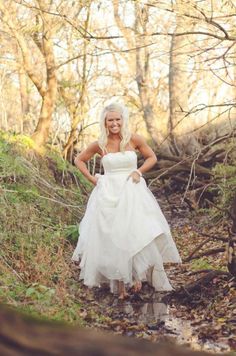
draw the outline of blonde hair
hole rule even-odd
[[[128,121],[129,121],[129,115],[128,110],[124,105],[117,103],[112,103],[104,108],[101,114],[100,121],[100,135],[98,139],[98,143],[103,152],[105,151],[108,140],[108,135],[109,133],[106,128],[105,125],[106,116],[108,112],[116,112],[120,114],[123,120],[123,123],[121,127],[121,131],[120,134],[121,138],[120,147],[120,151],[124,151],[126,146],[129,142],[131,138],[131,134]]]

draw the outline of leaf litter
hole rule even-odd
[[[80,315],[84,320],[87,327],[105,330],[117,334],[145,339],[155,342],[162,341],[186,345],[196,350],[206,350],[212,352],[236,351],[236,280],[227,272],[224,252],[197,259],[193,259],[180,265],[167,265],[166,269],[171,282],[174,288],[174,292],[167,293],[156,292],[145,281],[139,294],[130,291],[128,300],[121,301],[114,295],[110,293],[109,288],[105,287],[88,289],[79,280],[79,267],[75,265],[71,266],[73,277],[78,283],[77,297],[81,304]],[[227,229],[223,226],[210,226],[208,218],[203,215],[186,217],[186,211],[166,218],[171,222],[172,230],[183,260],[206,238],[205,234],[214,236],[227,237]],[[202,284],[191,293],[186,292],[179,295],[175,291],[184,290],[186,286],[194,283],[211,270],[220,270],[222,274],[217,275],[206,285]],[[203,252],[207,249],[223,246],[222,241],[212,239],[197,252]]]

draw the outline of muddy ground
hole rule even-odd
[[[81,304],[80,315],[85,322],[85,326],[132,337],[147,339],[154,342],[166,340],[170,342],[187,345],[196,350],[206,350],[214,352],[236,351],[236,281],[227,271],[225,251],[203,256],[207,251],[224,249],[225,242],[213,239],[220,236],[227,239],[228,229],[224,222],[215,223],[210,216],[203,213],[190,212],[186,213],[186,206],[181,205],[179,198],[174,197],[171,205],[164,200],[159,202],[171,226],[173,235],[184,262],[198,246],[202,243],[202,248],[198,249],[189,261],[178,265],[166,265],[166,270],[175,291],[169,293],[155,292],[147,283],[143,283],[142,291],[137,294],[131,289],[127,300],[121,301],[106,288],[96,288],[90,289],[84,286],[79,279],[79,267],[72,264],[73,278],[79,283],[77,292],[73,291]],[[208,273],[215,270],[220,272],[208,281],[201,283],[203,277]],[[188,286],[199,280],[194,288],[188,291]],[[199,254],[200,258],[194,258]]]

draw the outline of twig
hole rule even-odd
[[[52,198],[44,197],[46,196],[37,195],[37,198],[45,199],[51,201],[55,202],[62,205],[66,207],[70,207],[74,208],[79,209],[79,205],[77,205],[67,204],[58,200]],[[15,190],[3,189],[0,190],[3,191],[4,191],[12,193],[16,193],[20,194],[21,193]]]
[[[193,161],[191,165],[191,169],[190,170],[188,182],[186,188],[182,199],[182,203],[183,203],[186,197],[186,195],[188,191],[191,181],[191,180],[195,166],[195,163],[198,158],[199,158],[199,154]]]
[[[206,198],[205,200],[211,205],[213,206],[218,210],[222,212],[227,213],[229,217],[233,220],[234,220],[234,218],[229,210],[225,208],[224,209],[219,207],[211,201]]]
[[[192,271],[187,274],[190,276],[195,275],[201,273],[208,273],[214,271],[211,269],[201,269],[203,270]]]
[[[170,297],[182,297],[187,295],[187,296],[192,298],[191,293],[192,293],[200,289],[204,286],[209,284],[215,277],[220,276],[230,276],[230,273],[226,271],[217,270],[213,270],[206,273],[206,274],[195,281],[188,284],[184,286],[182,286],[175,290]]]
[[[193,231],[196,232],[199,234],[199,235],[208,237],[212,239],[213,240],[220,240],[218,241],[228,242],[228,238],[224,237],[226,238],[223,237],[213,236],[212,235],[201,231],[197,229]]]
[[[211,241],[211,237],[209,237],[206,239],[197,246],[190,254],[186,259],[185,257],[185,262],[189,262],[187,261],[191,260],[192,256],[201,249],[204,245],[210,241]]]
[[[0,257],[4,264],[18,277],[22,282],[24,281],[22,277],[17,273],[15,269],[12,269],[14,268],[10,265],[9,264],[4,258],[1,254]]]
[[[178,162],[172,166],[168,168],[163,172],[159,175],[150,181],[149,186],[148,184],[149,189],[150,187],[153,183],[164,175],[169,171],[174,168],[187,161],[188,159],[189,161],[189,157],[187,158],[186,158],[182,160],[179,162]]]
[[[199,254],[192,257],[191,260],[193,259],[197,259],[202,257],[216,254],[221,252],[225,252],[225,247],[220,247],[222,248],[217,248],[211,249]],[[183,262],[189,262],[188,256],[186,259],[183,259]]]

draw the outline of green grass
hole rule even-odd
[[[214,269],[214,267],[208,262],[207,258],[200,258],[196,260],[193,260],[191,263],[191,270],[195,271],[207,269]]]
[[[86,199],[86,192],[90,191],[92,185],[88,184],[75,167],[64,161],[57,152],[51,152],[41,156],[32,150],[34,146],[31,140],[25,136],[7,134],[0,132],[0,224],[1,228],[0,235],[0,301],[30,314],[59,321],[83,324],[80,315],[81,302],[78,297],[78,283],[73,280],[72,275],[70,258],[78,238],[78,223],[84,211],[84,203]]]

